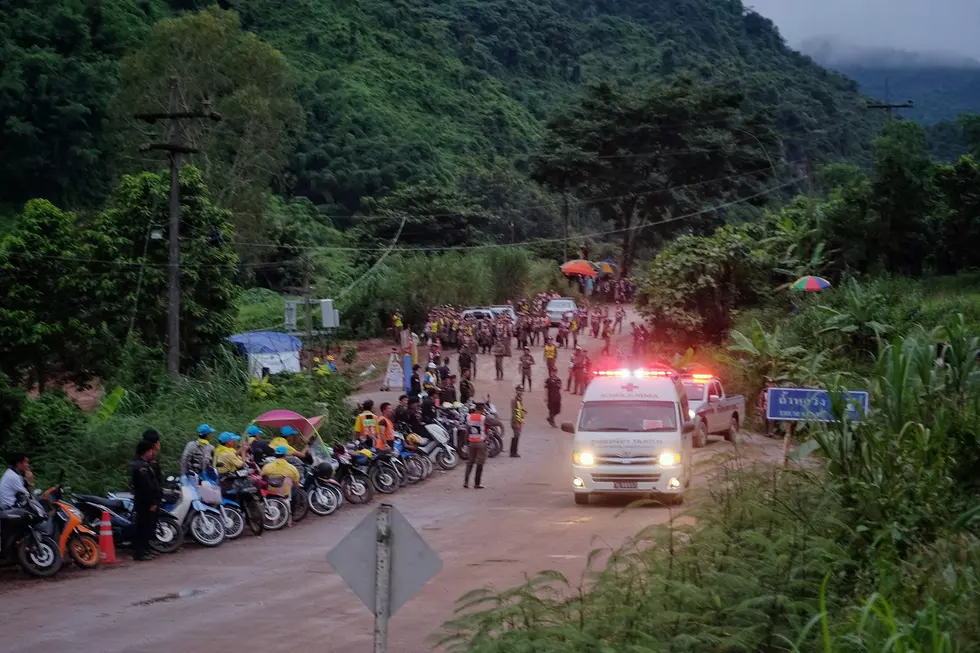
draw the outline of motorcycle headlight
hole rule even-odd
[[[595,459],[594,454],[588,451],[583,452],[577,452],[573,454],[573,460],[576,465],[588,467],[595,465]]]
[[[681,459],[680,455],[672,452],[662,452],[659,457],[659,465],[662,467],[671,467],[680,464]]]

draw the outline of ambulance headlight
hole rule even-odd
[[[578,452],[573,454],[573,460],[576,465],[587,467],[593,466],[595,463],[595,459],[594,454],[588,451]]]
[[[662,467],[671,467],[680,464],[681,459],[680,455],[672,452],[662,452],[659,457],[659,465]]]
[[[690,420],[694,420],[696,416],[696,411],[693,409],[689,409],[688,414],[689,414],[689,418]]]

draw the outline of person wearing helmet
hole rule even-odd
[[[236,446],[241,442],[241,438],[236,434],[229,432],[223,432],[218,436],[219,446],[215,449],[214,458],[214,465],[219,474],[228,474],[244,467],[244,462]]]
[[[474,485],[475,489],[483,489],[482,478],[483,468],[487,458],[487,428],[501,425],[500,421],[485,414],[486,406],[482,401],[475,404],[467,419],[467,463],[465,469],[463,488],[468,488],[471,470],[476,467]]]
[[[211,465],[214,457],[214,449],[208,438],[217,431],[208,424],[201,424],[197,430],[197,439],[188,443],[182,453],[180,463],[181,475],[185,477],[192,473],[200,476],[207,466]]]
[[[331,374],[336,373],[337,369],[334,356],[328,355],[326,358],[326,364],[325,362],[327,368]]]
[[[435,362],[429,362],[425,373],[423,377],[422,384],[423,390],[427,391],[437,387],[438,382]]]
[[[270,485],[274,492],[287,499],[291,499],[291,489],[300,483],[300,477],[297,468],[286,459],[288,452],[286,447],[281,445],[274,448],[275,459],[262,466],[261,475],[271,481]],[[288,525],[292,526],[292,517],[290,513]],[[277,481],[282,481],[282,485],[277,487]]]

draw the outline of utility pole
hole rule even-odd
[[[563,234],[564,256],[565,261],[569,261],[568,252],[568,237],[569,215],[568,199],[567,192],[563,192]]]
[[[171,180],[169,216],[168,304],[168,316],[167,327],[168,339],[167,362],[168,374],[176,380],[180,376],[180,364],[180,246],[179,241],[180,225],[179,168],[181,154],[193,154],[200,150],[183,144],[180,120],[204,118],[219,122],[220,116],[213,112],[195,112],[179,111],[180,97],[177,77],[171,77],[170,82],[168,111],[163,113],[136,114],[134,118],[153,124],[160,120],[169,120],[167,143],[150,144],[139,149],[143,151],[159,150],[167,152],[170,165]]]
[[[866,105],[868,109],[877,109],[886,111],[887,120],[891,121],[894,108],[895,109],[914,109],[914,102],[909,100],[901,104],[895,104],[891,103],[888,81],[886,78],[885,86],[886,92],[885,103],[880,103],[870,102]]]
[[[312,381],[314,372],[312,343],[313,343],[312,311],[311,290],[311,271],[312,265],[307,255],[303,257],[304,266],[304,292],[306,308],[305,325],[306,331],[307,353],[307,364],[311,381]]]

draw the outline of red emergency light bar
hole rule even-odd
[[[637,369],[633,370],[627,369],[617,369],[615,370],[594,370],[593,375],[599,377],[637,378],[644,378],[667,377],[672,375],[671,371],[660,369]]]
[[[699,373],[693,374],[690,377],[697,381],[709,381],[713,379],[715,375],[703,373]]]

